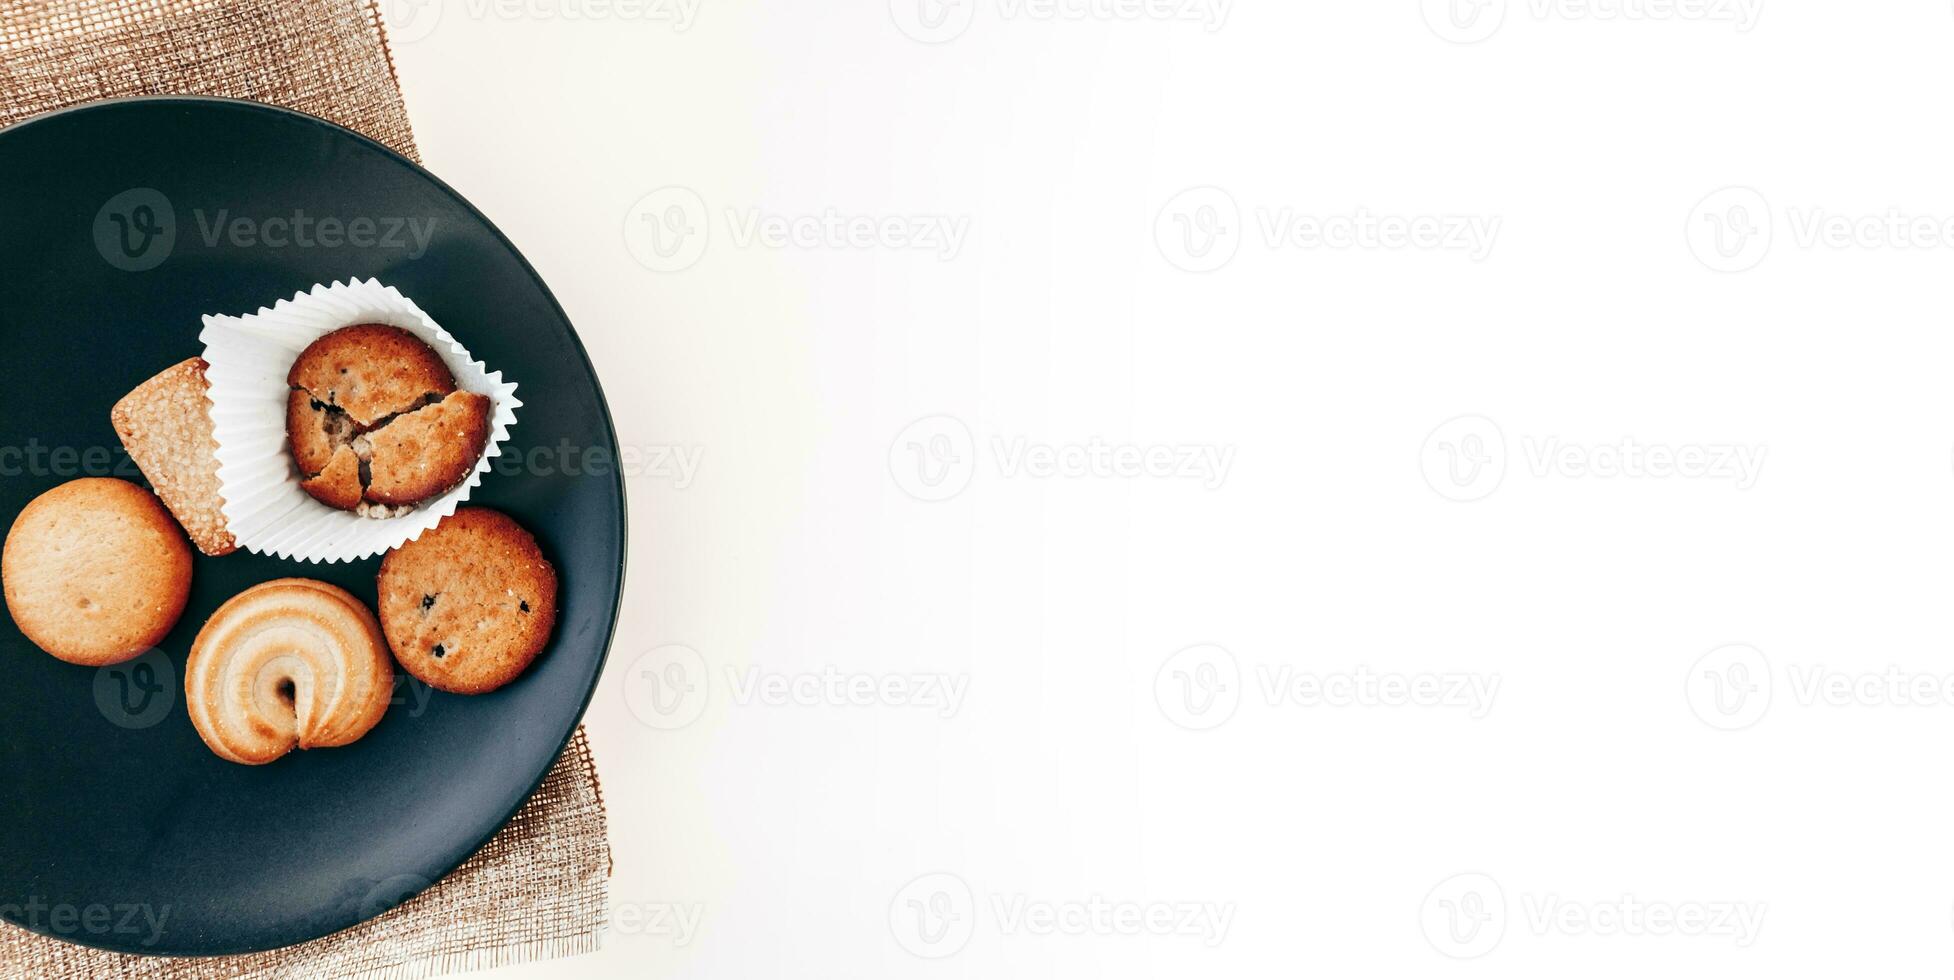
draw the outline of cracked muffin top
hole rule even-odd
[[[485,451],[493,405],[487,396],[459,390],[452,374],[433,349],[405,329],[369,323],[344,328],[320,337],[302,352],[288,374],[287,435],[292,456],[302,476],[300,488],[325,505],[375,518],[397,517],[466,480]]]
[[[292,388],[309,392],[314,400],[341,410],[364,429],[390,416],[414,409],[434,396],[438,399],[457,390],[452,372],[433,349],[405,329],[379,323],[345,327],[318,338],[299,355],[287,377]]]

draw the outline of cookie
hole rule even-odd
[[[487,444],[493,403],[485,396],[457,390],[452,374],[431,347],[401,328],[372,324],[344,328],[321,337],[303,351],[288,373],[287,437],[292,457],[302,477],[301,488],[325,505],[371,517],[396,517],[458,485],[473,472]]]
[[[85,666],[103,666],[131,660],[161,641],[175,625],[186,603],[192,576],[191,551],[183,533],[155,496],[133,484],[117,479],[89,478],[65,483],[37,497],[16,517],[0,554],[0,581],[8,610],[20,630],[40,648],[61,660]]]
[[[209,366],[200,358],[192,358],[166,369],[137,387],[114,405],[110,417],[125,449],[200,551],[209,556],[221,556],[237,550],[223,513],[206,371]]]
[[[198,632],[185,666],[186,705],[195,730],[213,752],[229,761],[250,765],[268,764],[293,750],[344,746],[360,739],[379,723],[392,699],[394,675],[375,616],[355,596],[327,583],[297,578],[273,580],[247,589],[222,605]]]
[[[505,514],[485,508],[466,507],[384,558],[379,577],[379,612],[384,634],[402,668],[434,688],[458,694],[481,694],[501,687],[521,675],[547,643],[555,622],[557,581],[554,569],[543,556],[532,535]]]

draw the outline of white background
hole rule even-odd
[[[1463,1],[1293,2],[1173,5],[944,0],[940,31],[926,28],[933,1],[635,3],[631,0],[426,0],[394,10],[401,77],[428,165],[499,222],[557,292],[598,366],[625,445],[700,453],[690,481],[650,462],[631,481],[630,595],[589,723],[610,806],[618,924],[598,956],[501,971],[511,977],[1587,976],[1912,974],[1954,947],[1954,852],[1945,775],[1954,509],[1947,297],[1954,133],[1939,117],[1954,15],[1945,1],[1653,0],[1629,8]],[[968,687],[954,714],[893,687],[864,706],[816,689],[805,705],[741,695],[747,676],[820,679],[827,670],[880,684],[939,674]],[[1269,682],[1302,674],[1338,686],[1388,675],[1409,686],[1322,699]],[[1405,238],[1470,222],[1498,230],[1478,251]],[[960,248],[904,247],[909,228],[964,225]],[[1196,935],[1144,928],[1145,914],[1187,907]],[[1197,460],[1194,477],[1094,446]],[[860,239],[822,227],[830,211],[878,223]],[[1021,462],[1035,446],[1082,465],[1060,473]],[[778,247],[742,233],[748,222],[803,232]],[[1452,684],[1498,685],[1489,704],[1443,697]],[[1015,914],[1033,906],[1065,913],[1052,929]],[[1099,901],[1143,918],[1080,920]],[[1395,704],[1429,683],[1443,704]],[[1341,236],[1362,220],[1389,240]]]

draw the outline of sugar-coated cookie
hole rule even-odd
[[[208,366],[201,358],[191,358],[167,369],[144,382],[113,406],[110,417],[125,449],[201,552],[218,557],[237,550],[221,508],[220,484],[206,373]]]
[[[442,691],[475,695],[494,690],[519,677],[548,642],[556,618],[557,576],[530,533],[505,514],[485,508],[466,506],[421,536],[386,555],[379,576],[379,610],[383,631],[400,665],[416,678]]]
[[[104,666],[132,659],[161,641],[178,621],[187,600],[192,574],[191,550],[180,528],[154,495],[127,481],[89,477],[63,484],[37,497],[16,517],[0,554],[0,577],[8,610],[19,629],[38,646],[60,660],[87,666]]]

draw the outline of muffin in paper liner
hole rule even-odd
[[[223,512],[238,545],[253,552],[309,562],[352,561],[383,553],[416,538],[455,512],[490,469],[515,422],[516,386],[472,357],[468,350],[413,302],[392,287],[370,280],[319,285],[247,316],[205,315],[202,331]],[[325,506],[305,492],[287,441],[288,372],[299,354],[317,338],[344,327],[373,322],[405,328],[436,351],[451,370],[460,389],[488,396],[492,404],[488,444],[469,476],[456,487],[398,517],[371,518]]]

